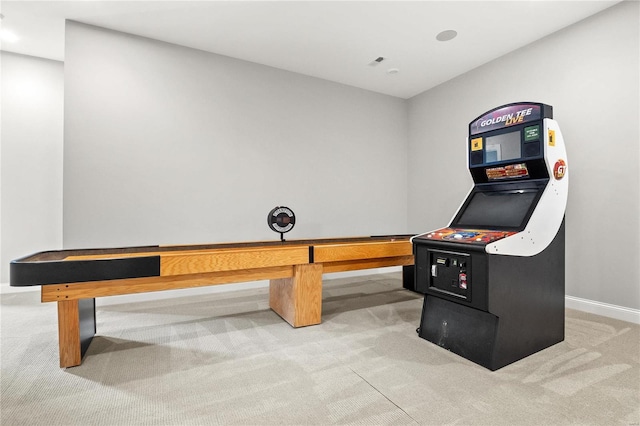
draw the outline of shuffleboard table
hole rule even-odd
[[[414,259],[408,235],[345,238],[169,246],[158,246],[50,251],[38,253],[12,261],[10,265],[10,286],[41,286],[41,302],[57,302],[60,368],[78,366],[96,332],[95,297],[140,293],[261,280],[269,280],[269,306],[293,327],[309,326],[321,323],[322,301],[322,274],[327,273],[393,266],[403,266],[403,287],[413,289],[413,269]]]

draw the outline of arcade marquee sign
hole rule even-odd
[[[517,104],[498,109],[490,112],[480,117],[470,124],[470,134],[473,135],[528,122],[541,119],[541,106],[534,104]]]

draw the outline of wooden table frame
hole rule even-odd
[[[327,273],[396,266],[403,266],[403,287],[413,290],[413,270],[414,258],[408,236],[294,241],[289,241],[285,244],[267,243],[252,243],[164,247],[136,248],[129,252],[124,249],[45,252],[11,262],[11,285],[41,285],[41,302],[57,302],[60,361],[60,368],[78,366],[96,332],[95,309],[95,297],[141,293],[262,280],[269,280],[269,307],[295,328],[321,323],[322,305],[322,274]],[[149,262],[154,258],[152,270],[129,278],[114,278],[107,274],[106,279],[89,279],[81,274],[73,277],[75,282],[47,283],[42,280],[65,280],[65,270],[79,269],[103,262],[110,262],[105,269],[109,271],[124,262]],[[32,272],[36,268],[44,268],[42,272]]]

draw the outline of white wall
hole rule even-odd
[[[296,212],[297,225],[287,238],[406,233],[407,180],[406,165],[407,135],[407,104],[400,99],[218,55],[68,21],[65,52],[64,248],[148,244],[163,244],[272,239],[280,238],[265,225],[268,211],[277,205],[287,205]]]
[[[62,175],[63,103],[63,63],[55,61],[5,52],[1,52],[1,77],[2,85],[1,108],[1,182],[0,247],[0,282],[6,283],[9,279],[9,262],[13,259],[35,252],[62,248]]]
[[[446,226],[472,184],[465,162],[467,126],[472,119],[494,107],[517,101],[538,101],[552,105],[566,143],[571,174],[569,200],[566,215],[566,293],[570,296],[635,309],[640,309],[639,239],[640,235],[640,139],[638,123],[639,109],[639,2],[624,2],[413,98],[409,102],[409,228],[424,231]]]

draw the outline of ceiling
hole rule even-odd
[[[2,30],[11,30],[20,40],[14,42],[2,41],[1,50],[64,61],[64,20],[68,19],[173,43],[324,79],[406,99],[614,5],[619,1],[293,1],[1,1]],[[435,36],[445,30],[455,30],[458,36],[449,41],[438,41]],[[375,66],[368,65],[378,57],[386,58]],[[388,73],[395,68],[398,72]]]

